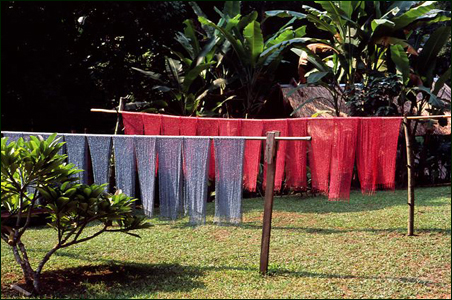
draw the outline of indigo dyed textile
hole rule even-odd
[[[191,225],[196,225],[204,224],[206,219],[207,190],[208,184],[208,176],[210,152],[210,138],[184,138],[183,145],[183,154],[185,169],[184,192],[184,199],[186,207],[187,207]]]
[[[80,182],[83,184],[88,184],[88,176],[87,172],[88,168],[88,148],[85,135],[65,134],[66,147],[68,158],[68,163],[74,164],[76,168],[84,170],[83,172],[75,174],[75,176],[80,178]]]
[[[241,222],[242,218],[242,188],[243,168],[245,139],[214,139],[215,149],[216,170],[215,193],[215,222],[220,224],[227,223],[237,224]]]
[[[177,138],[157,138],[158,166],[159,190],[160,209],[160,213],[162,217],[174,220],[184,213],[184,205],[182,195],[182,149],[183,139]]]
[[[154,207],[155,185],[156,154],[156,138],[148,137],[136,137],[135,142],[135,146],[137,158],[138,177],[140,186],[141,194],[141,199],[145,215],[149,217],[153,216]]]
[[[135,197],[135,166],[134,143],[134,136],[117,136],[113,136],[113,144],[114,150],[115,166],[116,188],[122,190],[122,192],[128,196]]]
[[[88,144],[89,146],[92,164],[94,183],[100,185],[109,182],[109,178],[110,162],[112,146],[111,136],[91,135],[87,135]]]

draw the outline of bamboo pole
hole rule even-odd
[[[261,249],[260,262],[260,271],[262,275],[266,274],[268,270],[269,251],[270,243],[271,226],[274,191],[276,160],[277,143],[276,138],[281,134],[277,131],[267,132],[266,144],[265,149],[265,163],[267,164],[266,185],[265,195],[263,223],[262,234]]]
[[[451,115],[432,115],[430,116],[407,116],[407,119],[411,120],[412,119],[436,119],[447,118],[451,118]],[[100,109],[94,108],[93,108],[89,111],[93,112],[108,113],[115,113],[113,114],[119,113],[115,110]],[[383,117],[386,118],[403,118],[401,117],[395,116],[397,117]],[[346,118],[354,118],[352,117],[343,117]]]
[[[407,185],[407,198],[409,214],[407,232],[408,236],[414,236],[414,213],[415,205],[414,184],[413,159],[412,146],[411,142],[412,140],[411,135],[410,124],[407,117],[404,117],[403,124],[405,136],[406,145],[407,161],[407,178],[408,176]]]

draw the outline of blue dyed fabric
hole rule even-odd
[[[136,137],[135,142],[135,146],[137,158],[137,162],[138,176],[140,186],[141,194],[141,199],[143,207],[144,213],[147,217],[152,217],[154,212],[155,187],[156,153],[156,138],[148,137]]]
[[[93,172],[94,183],[100,185],[109,182],[110,168],[110,163],[112,147],[112,143],[111,136],[87,135],[88,144],[89,146]]]
[[[184,205],[182,195],[182,146],[183,140],[179,138],[157,138],[158,165],[159,190],[160,210],[160,215],[164,218],[168,218],[172,220],[176,219],[184,213]]]
[[[136,180],[135,175],[135,162],[134,137],[130,136],[113,136],[113,142],[115,161],[115,166],[116,188],[121,190],[126,195],[134,197],[135,195],[135,184]]]
[[[183,143],[184,175],[184,199],[186,208],[188,212],[190,224],[195,225],[204,224],[206,219],[207,192],[210,151],[210,138],[201,138],[203,139],[184,138]]]
[[[216,167],[215,186],[215,215],[214,222],[220,224],[224,223],[239,224],[242,219],[242,192],[243,164],[245,139],[214,139]]]
[[[74,175],[80,178],[80,182],[83,184],[88,184],[88,146],[86,140],[86,135],[65,134],[64,138],[66,142],[66,147],[68,158],[68,163],[74,164],[76,168],[84,170],[85,171]]]

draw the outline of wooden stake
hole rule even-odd
[[[261,251],[260,262],[260,271],[262,275],[266,274],[268,270],[269,251],[270,243],[270,239],[271,227],[274,190],[275,177],[277,144],[276,137],[278,137],[280,133],[277,131],[273,131],[271,132],[267,132],[267,136],[265,150],[265,163],[267,164],[266,183],[265,197],[264,208],[263,225],[262,234]]]
[[[407,175],[408,179],[407,182],[407,195],[409,214],[408,221],[408,225],[407,232],[408,236],[414,236],[414,215],[415,201],[414,188],[413,155],[412,151],[410,125],[407,117],[404,117],[403,124],[405,136],[406,145],[407,161]]]

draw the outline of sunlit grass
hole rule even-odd
[[[451,290],[451,187],[416,189],[416,237],[406,237],[407,218],[406,191],[379,192],[374,196],[363,196],[358,192],[353,192],[349,203],[328,201],[323,197],[275,197],[271,243],[269,276],[263,277],[258,274],[261,237],[263,198],[244,199],[244,222],[240,227],[212,225],[214,204],[209,202],[207,225],[194,228],[187,226],[187,218],[171,223],[152,218],[153,228],[138,231],[141,239],[122,234],[105,234],[89,242],[58,251],[45,267],[44,278],[60,278],[65,285],[65,277],[79,279],[63,294],[52,291],[45,297],[94,298],[421,298],[450,298]],[[55,241],[55,233],[49,228],[35,228],[29,231],[25,239],[32,257],[42,257]],[[2,242],[1,250],[2,286],[6,287],[20,279],[21,274],[7,245]]]

